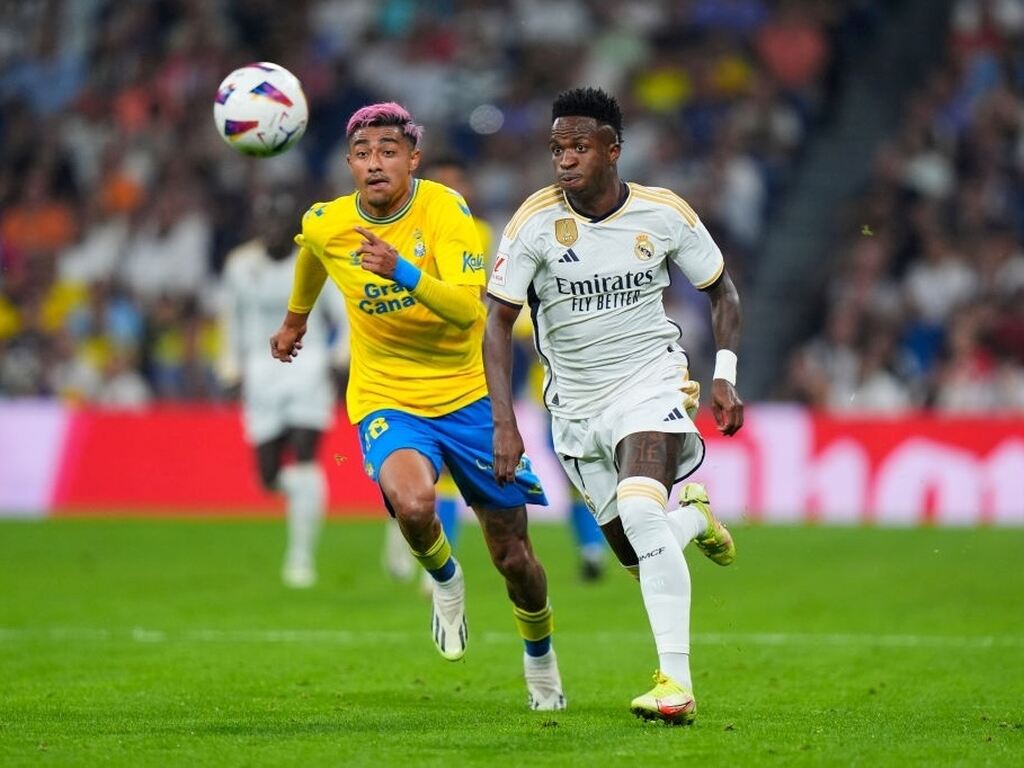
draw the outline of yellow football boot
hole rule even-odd
[[[736,547],[731,534],[723,523],[717,520],[712,512],[707,492],[703,485],[692,482],[684,485],[680,498],[680,505],[692,505],[707,519],[707,529],[705,533],[693,540],[697,547],[713,562],[722,566],[727,566],[735,560],[736,554]]]
[[[655,686],[650,691],[632,700],[631,712],[638,717],[648,720],[658,720],[675,725],[687,725],[693,722],[696,716],[696,704],[692,695],[673,679],[657,671],[654,675]]]

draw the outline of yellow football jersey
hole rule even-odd
[[[412,196],[405,207],[382,220],[369,215],[358,206],[358,192],[311,206],[302,219],[302,232],[295,241],[315,255],[344,297],[349,316],[351,357],[347,397],[348,415],[353,424],[380,408],[392,408],[427,417],[446,415],[487,395],[482,359],[483,319],[465,331],[435,315],[398,284],[362,269],[358,249],[363,237],[354,229],[357,225],[372,231],[425,273],[454,285],[485,286],[485,261],[474,220],[462,196],[449,188],[433,181],[415,179]]]

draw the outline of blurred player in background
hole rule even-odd
[[[310,317],[302,362],[283,371],[266,353],[266,339],[279,325],[281,304],[287,302],[298,251],[292,240],[292,227],[299,210],[299,199],[290,190],[258,193],[252,211],[257,236],[234,249],[227,257],[224,274],[222,304],[223,350],[219,366],[221,382],[230,390],[241,389],[246,437],[255,448],[260,479],[265,489],[283,494],[287,506],[288,540],[281,578],[287,586],[298,588],[310,587],[316,582],[315,549],[326,502],[325,476],[316,456],[323,432],[331,426],[336,396],[335,371],[347,367],[348,347],[344,309],[340,301],[324,301]],[[293,462],[285,464],[286,455],[290,454]]]
[[[571,504],[568,517],[574,540],[580,553],[580,575],[587,582],[599,580],[604,573],[606,545],[600,528],[576,489],[570,484]],[[514,326],[512,388],[514,399],[539,397],[543,373],[533,353],[532,324],[528,314],[522,312]],[[441,156],[426,164],[419,176],[436,181],[460,193],[473,211],[476,199],[475,189],[464,162],[454,156]],[[460,524],[459,517],[458,491],[449,473],[443,471],[437,485],[437,515],[453,548],[457,548]],[[385,566],[394,578],[404,581],[415,573],[414,564],[396,523],[388,527],[384,556]],[[474,214],[473,219],[489,271],[493,264],[495,242],[492,225],[480,215]],[[429,594],[434,582],[428,578],[423,581],[424,591]]]
[[[576,89],[560,94],[553,103],[550,149],[557,182],[528,198],[506,227],[488,286],[490,300],[484,351],[488,384],[493,397],[495,477],[508,483],[523,451],[510,390],[512,328],[522,306],[528,303],[537,324],[539,351],[547,370],[544,397],[552,416],[554,444],[562,465],[590,506],[622,564],[637,573],[659,657],[654,689],[634,699],[630,709],[639,716],[675,723],[691,723],[696,714],[689,663],[690,578],[682,550],[692,539],[712,561],[725,566],[733,561],[736,550],[729,532],[713,517],[704,487],[692,482],[682,488],[683,507],[668,512],[668,493],[676,482],[692,473],[703,460],[704,444],[692,420],[700,389],[688,377],[688,357],[677,343],[680,329],[665,316],[662,293],[669,284],[668,260],[674,262],[692,284],[709,295],[718,357],[712,388],[712,409],[720,432],[732,436],[743,424],[743,405],[734,387],[740,320],[739,299],[720,252],[694,211],[671,191],[621,182],[617,166],[622,140],[622,115],[617,101],[598,89]]]
[[[350,419],[358,425],[367,473],[378,483],[389,511],[395,516],[415,557],[434,579],[432,623],[433,639],[442,657],[454,661],[464,656],[467,639],[464,576],[435,512],[435,485],[442,466],[447,466],[467,503],[477,512],[493,563],[505,579],[516,623],[525,644],[524,669],[531,709],[564,709],[565,702],[551,637],[553,623],[544,570],[534,554],[527,530],[526,502],[546,504],[545,495],[525,456],[507,475],[508,482],[499,487],[493,475],[491,408],[482,366],[484,259],[469,208],[458,193],[437,183],[412,177],[419,164],[422,130],[400,104],[384,103],[361,108],[347,125],[348,161],[357,191],[330,202],[314,204],[303,217],[300,252],[286,318],[270,342],[273,356],[289,363],[303,347],[308,315],[329,276],[345,298],[350,320],[352,356],[346,402]]]

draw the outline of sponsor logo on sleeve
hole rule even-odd
[[[499,252],[496,257],[490,280],[494,285],[505,286],[508,263],[508,255]]]
[[[485,265],[483,255],[481,254],[472,254],[467,252],[463,252],[462,272],[475,272],[483,270]]]

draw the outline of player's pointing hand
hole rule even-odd
[[[361,265],[363,269],[384,278],[392,279],[399,256],[397,250],[391,245],[369,230],[358,226],[354,229],[364,238],[357,252],[361,258]]]

